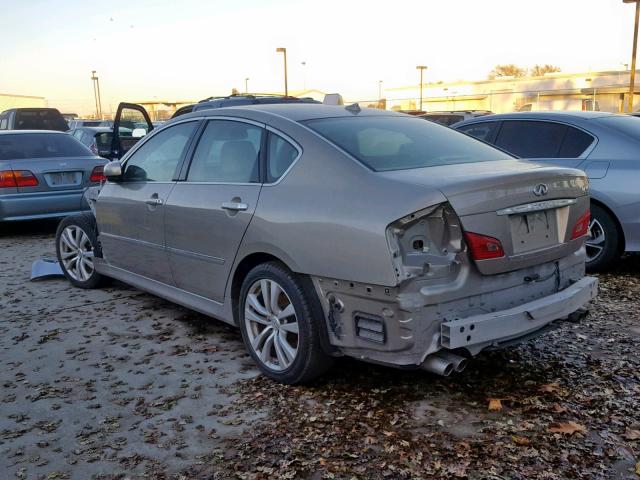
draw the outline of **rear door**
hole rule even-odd
[[[207,122],[196,146],[191,163],[182,180],[177,183],[166,204],[165,229],[168,255],[176,284],[179,288],[222,303],[225,292],[225,286],[239,246],[255,210],[261,189],[260,158],[263,147],[264,126],[257,123],[224,119],[214,119]]]
[[[174,185],[181,165],[199,122],[195,120],[175,124],[153,135],[137,148],[124,160],[122,177],[117,181],[109,181],[103,186],[96,204],[96,215],[100,231],[100,238],[104,256],[111,265],[136,274],[170,285],[174,284],[165,249],[164,232],[165,206]]]
[[[153,130],[153,125],[147,112],[142,106],[123,102],[118,105],[113,127],[113,133],[110,158],[115,159],[122,158],[140,139]]]

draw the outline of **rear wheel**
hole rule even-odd
[[[620,235],[615,220],[609,215],[607,211],[597,205],[591,204],[591,218],[589,226],[589,236],[586,241],[585,245],[587,258],[586,261],[586,267],[589,272],[601,272],[611,268],[615,265],[622,253],[622,244]]]
[[[59,263],[67,279],[75,286],[87,289],[96,288],[105,283],[106,277],[96,272],[94,262],[95,256],[102,256],[97,239],[95,220],[91,214],[80,214],[63,219],[58,226],[56,236],[56,251]]]
[[[307,382],[319,376],[331,366],[332,358],[324,353],[321,347],[317,323],[312,314],[312,292],[306,292],[297,275],[291,272],[278,262],[269,262],[257,266],[249,272],[242,285],[240,296],[239,314],[240,326],[244,342],[251,356],[265,375],[281,383],[292,384]]]

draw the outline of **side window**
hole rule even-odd
[[[0,116],[0,130],[6,130],[8,125],[8,115],[6,114]]]
[[[266,179],[267,183],[272,183],[278,180],[295,160],[299,153],[297,149],[287,141],[281,137],[273,133],[269,133],[269,142],[267,164],[267,172]]]
[[[495,143],[501,148],[522,158],[557,158],[568,126],[551,122],[535,121],[503,121],[502,125]]]
[[[177,166],[187,147],[189,140],[198,122],[188,122],[168,128],[152,137],[139,148],[126,162],[123,175],[124,181],[171,181]]]
[[[262,128],[247,123],[225,120],[210,120],[207,125],[197,145],[187,176],[187,181],[194,182],[254,183],[260,183],[259,161],[262,136]]]
[[[461,127],[457,129],[469,135],[485,142],[492,143],[493,137],[498,124],[498,122],[484,122],[482,123],[477,123]]]
[[[559,153],[559,157],[564,158],[575,158],[580,157],[589,146],[593,143],[594,139],[592,136],[582,131],[572,127],[567,127],[567,131],[565,136]]]

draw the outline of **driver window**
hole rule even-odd
[[[149,138],[127,161],[124,168],[123,179],[131,182],[136,181],[140,182],[149,181],[167,182],[173,180],[174,174],[179,162],[184,154],[190,138],[196,127],[197,121],[179,124],[166,129]]]

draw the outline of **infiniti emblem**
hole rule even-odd
[[[543,196],[547,194],[548,192],[548,186],[545,184],[540,184],[536,185],[533,190],[533,193],[537,196]]]

